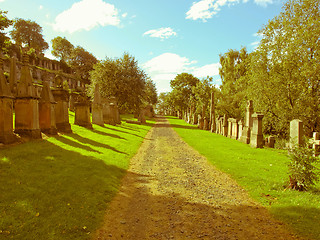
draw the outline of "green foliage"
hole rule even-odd
[[[192,92],[192,88],[196,86],[199,81],[199,79],[188,73],[181,73],[176,76],[175,79],[171,80],[170,83],[171,88],[173,89],[171,93],[171,98],[176,108],[176,110],[183,110],[187,109],[190,103],[194,97],[194,93]]]
[[[30,20],[26,20],[19,18],[18,18],[14,20],[13,30],[10,33],[10,34],[12,38],[16,43],[17,44],[21,46],[25,46],[29,48],[33,48],[35,49],[37,53],[43,53],[46,49],[50,48],[49,47],[48,43],[44,40],[42,33],[42,27],[35,22]]]
[[[113,59],[108,58],[94,65],[94,70],[90,74],[91,83],[89,87],[89,94],[93,97],[95,84],[99,83],[101,95],[106,98],[113,96],[117,98],[119,108],[124,111],[137,112],[141,105],[144,98],[147,77],[144,71],[139,68],[138,63],[135,58],[127,53],[124,53],[122,57]]]
[[[230,117],[241,119],[244,115],[246,103],[248,99],[246,97],[247,82],[246,75],[249,66],[248,65],[249,56],[247,52],[246,48],[243,47],[240,51],[234,50],[230,50],[222,55],[220,53],[220,60],[221,68],[219,69],[219,73],[222,81],[222,85],[220,86],[221,92],[217,106],[218,115],[222,115],[226,114],[229,118]]]
[[[311,132],[320,130],[319,124],[320,120],[319,110],[320,104],[320,46],[319,42],[320,28],[319,22],[320,18],[319,0],[311,0],[307,1],[299,0],[289,0],[284,6],[282,12],[268,23],[260,32],[262,39],[258,49],[251,55],[250,72],[249,96],[254,100],[256,110],[264,112],[265,132],[271,134],[275,133],[284,137],[288,134],[289,121],[296,118],[303,120],[306,127],[306,133],[308,136]]]
[[[13,24],[13,21],[7,18],[6,14],[9,12],[5,11],[1,11],[0,9],[0,49],[4,50],[8,44],[9,39],[4,31],[7,28]]]
[[[307,239],[319,239],[320,233],[319,223],[320,217],[320,186],[319,182],[309,191],[298,191],[288,190],[284,191],[285,181],[288,177],[288,162],[287,151],[274,149],[254,149],[249,146],[238,141],[221,136],[207,131],[199,130],[196,126],[190,125],[181,120],[172,117],[168,117],[171,125],[180,136],[191,146],[207,158],[209,162],[236,180],[243,188],[247,190],[252,197],[267,207],[276,218],[284,222]],[[320,168],[320,162],[315,165]]]
[[[95,56],[83,48],[83,47],[78,46],[72,50],[71,55],[70,65],[74,71],[74,73],[88,84],[89,83],[90,71],[93,70],[93,67],[98,61]]]
[[[196,113],[202,113],[202,107],[204,106],[206,110],[206,116],[210,116],[210,112],[209,114],[210,109],[211,91],[212,93],[213,89],[211,86],[212,78],[208,77],[206,78],[201,80],[197,82],[196,86],[192,88],[192,92],[194,95],[194,100],[196,104]]]
[[[74,47],[65,37],[63,38],[59,36],[51,40],[52,44],[52,49],[54,49],[50,52],[61,61],[66,62],[70,62],[72,58],[71,58]]]
[[[318,168],[314,165],[319,162],[319,158],[314,156],[314,150],[308,146],[302,147],[301,145],[300,147],[296,147],[289,149],[289,153],[288,155],[290,160],[289,167],[289,188],[300,191],[307,190],[312,186],[314,186],[317,181],[319,181],[319,175]]]
[[[157,103],[158,99],[156,86],[154,82],[150,79],[147,79],[145,83],[144,94],[143,92],[144,101],[145,101],[147,105],[155,105]]]

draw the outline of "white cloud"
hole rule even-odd
[[[186,72],[190,73],[199,78],[210,76],[215,76],[219,75],[219,71],[220,63],[209,64],[201,67],[192,66],[198,62],[196,61],[192,61],[185,57],[182,57],[176,54],[172,53],[165,53],[153,58],[147,62],[143,64],[143,68],[146,72],[156,84],[158,92],[166,92],[171,91],[170,80],[174,79],[176,75],[181,73]]]
[[[42,10],[43,8],[43,6],[41,4],[39,7],[39,10]]]
[[[129,13],[123,13],[121,16],[124,18],[126,18],[128,14]]]
[[[173,31],[174,30],[169,27],[165,28],[162,28],[150,30],[144,33],[143,35],[149,35],[150,37],[154,37],[162,39],[168,38],[172,36],[176,36],[177,34],[177,33]]]
[[[113,4],[106,3],[102,0],[83,0],[73,4],[71,8],[61,13],[56,17],[54,27],[55,31],[67,32],[72,33],[83,29],[87,31],[99,25],[104,26],[110,25],[117,26],[121,23],[120,22],[118,11]]]
[[[258,5],[265,7],[267,7],[268,4],[272,4],[273,2],[273,0],[254,0],[254,2]]]
[[[201,67],[195,68],[192,73],[195,76],[199,78],[204,78],[208,76],[218,76],[219,74],[219,68],[221,67],[220,63],[212,63],[214,64],[209,64]]]
[[[237,3],[241,0],[202,0],[198,2],[194,2],[192,6],[188,12],[186,14],[186,19],[190,19],[195,20],[200,19],[206,22],[206,19],[212,18],[212,16],[218,13],[225,4],[230,4]],[[248,0],[244,0],[245,3]]]

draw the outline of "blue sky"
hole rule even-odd
[[[187,72],[201,78],[208,76],[213,77],[215,85],[221,83],[218,73],[219,63],[219,55],[224,53],[231,49],[239,49],[244,45],[251,53],[257,45],[259,38],[256,34],[268,21],[280,13],[284,0],[160,0],[53,0],[0,0],[0,9],[7,11],[9,19],[20,18],[29,19],[35,21],[42,27],[45,40],[51,45],[51,39],[57,36],[65,37],[75,46],[80,45],[100,59],[107,57],[121,57],[124,52],[128,52],[136,58],[140,67],[145,70],[157,85],[158,92],[170,91],[170,82],[178,73]],[[51,58],[50,50],[45,55]]]

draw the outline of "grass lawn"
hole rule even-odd
[[[93,125],[93,130],[73,125],[72,126],[73,133],[29,142],[11,147],[0,149],[0,239],[21,239],[25,240],[44,239],[75,240],[89,239],[91,234],[100,226],[108,203],[116,193],[121,179],[124,175],[131,159],[141,144],[144,137],[154,122],[148,121],[147,125],[122,124],[117,126],[104,125],[104,127]],[[74,114],[70,111],[70,123],[74,123]],[[125,118],[133,118],[126,114]]]
[[[304,236],[314,239],[320,239],[320,183],[308,192],[301,192],[290,190],[285,190],[288,178],[288,169],[287,165],[289,161],[284,150],[268,149],[253,149],[248,145],[239,142],[210,132],[197,129],[197,127],[186,123],[182,120],[172,117],[168,117],[171,124],[179,135],[191,146],[205,156],[211,163],[224,172],[229,174],[243,187],[249,192],[252,197],[267,207],[276,218],[286,223],[296,232]]]

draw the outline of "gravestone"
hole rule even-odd
[[[147,123],[146,122],[145,114],[145,110],[144,109],[140,109],[139,116],[138,117],[138,121],[143,124]]]
[[[231,120],[232,124],[232,131],[231,138],[237,140],[238,138],[238,123],[237,119],[232,118]]]
[[[232,120],[230,117],[228,120],[228,132],[227,137],[230,138],[232,137]]]
[[[36,89],[33,85],[31,73],[29,67],[29,57],[26,53],[23,56],[23,66],[21,70],[21,75],[20,80],[17,86],[17,93],[15,103],[15,133],[25,137],[36,138],[41,138],[41,134],[39,122],[39,97],[37,93]]]
[[[295,147],[300,146],[303,144],[303,123],[302,121],[298,119],[295,119],[290,122],[290,140],[289,144],[291,148]]]
[[[245,124],[242,131],[242,135],[240,141],[246,144],[249,144],[250,142],[251,132],[253,124],[252,116],[253,112],[253,104],[252,100],[250,100],[247,102],[246,113],[245,120]]]
[[[274,148],[275,144],[275,137],[274,136],[270,136],[266,138],[265,141],[265,146],[269,147],[270,148]]]
[[[225,114],[222,120],[223,132],[223,136],[227,137],[228,135],[228,121],[226,116]]]
[[[8,84],[3,71],[3,60],[1,56],[0,59],[0,143],[7,144],[14,143],[17,139],[13,131],[13,102],[14,98],[12,93],[11,92],[10,85]]]
[[[242,136],[243,127],[243,123],[241,119],[238,123],[238,138],[239,142]]]
[[[215,111],[214,95],[214,92],[212,92],[211,95],[211,101],[210,116],[211,127],[209,128],[211,128],[211,132],[216,132],[216,124],[215,120],[216,122]]]
[[[41,131],[45,133],[52,134],[57,134],[56,122],[55,113],[55,107],[56,103],[55,101],[49,85],[49,82],[45,81],[43,83],[43,87],[40,95],[39,106],[39,122]]]
[[[251,132],[250,141],[250,146],[254,148],[262,148],[264,144],[263,143],[262,124],[262,120],[264,116],[263,114],[259,113],[256,113],[252,114],[252,120],[253,124]]]
[[[103,116],[103,109],[102,105],[100,92],[99,88],[99,84],[96,84],[95,86],[94,101],[93,99],[92,110],[92,123],[95,124],[102,126],[104,125]]]
[[[74,124],[77,125],[87,128],[92,129],[92,125],[90,117],[90,111],[91,103],[85,93],[86,92],[80,92],[78,95],[74,105],[75,107],[75,117]]]
[[[9,82],[11,93],[14,94],[16,90],[17,82],[17,75],[16,62],[17,60],[15,56],[13,56],[10,60],[10,71]]]
[[[55,81],[56,88],[52,90],[52,93],[54,98],[56,102],[55,109],[56,127],[59,132],[64,132],[69,133],[67,132],[72,132],[70,123],[69,122],[69,113],[68,109],[69,103],[69,91],[63,88],[63,80],[60,76],[56,76]]]
[[[313,137],[310,141],[310,145],[311,143],[314,150],[314,156],[318,156],[320,153],[320,134],[317,132],[313,132]]]

